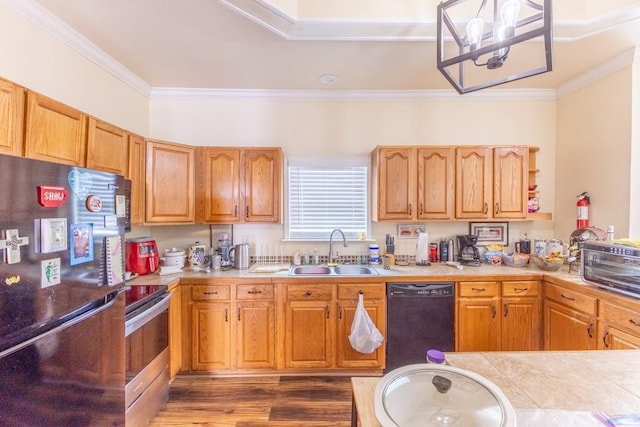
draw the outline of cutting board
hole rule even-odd
[[[280,271],[284,271],[289,269],[289,264],[257,264],[252,266],[249,270],[249,272],[254,273],[275,273]]]

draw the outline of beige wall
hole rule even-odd
[[[632,89],[631,94],[632,98],[631,127],[631,152],[630,161],[631,167],[629,180],[630,184],[629,232],[629,236],[636,239],[640,239],[640,64],[634,63],[632,66]]]
[[[76,51],[44,31],[30,21],[4,6],[0,5],[0,51],[2,55],[0,62],[0,76],[83,111],[98,118],[134,132],[144,135],[148,134],[149,120],[149,105],[147,97],[124,83]]]
[[[580,89],[559,100],[557,106],[556,199],[555,204],[556,234],[567,236],[576,228],[576,195],[588,190],[591,197],[590,225],[605,229],[610,225],[615,226],[615,236],[629,236],[631,197],[638,203],[638,193],[630,194],[632,130],[632,65]]]

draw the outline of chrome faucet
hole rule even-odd
[[[333,255],[332,245],[333,243],[333,236],[335,232],[339,232],[342,236],[344,244],[344,248],[348,246],[345,235],[342,230],[338,229],[334,229],[331,233],[330,235],[329,246],[329,250],[328,263],[332,263],[334,258]]]

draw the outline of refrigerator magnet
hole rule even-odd
[[[48,253],[60,251],[67,249],[67,218],[44,218],[40,220],[40,233],[41,253]]]
[[[51,286],[56,285],[61,283],[61,277],[60,270],[61,262],[60,258],[54,258],[50,259],[41,261],[41,287],[44,288]]]
[[[70,262],[70,266],[92,261],[94,259],[93,236],[93,224],[88,223],[71,224],[70,229],[71,227]]]
[[[103,202],[101,197],[97,195],[89,195],[85,201],[86,207],[90,212],[95,212],[93,213],[99,212],[102,210],[103,206]]]

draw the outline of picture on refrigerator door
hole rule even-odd
[[[44,218],[40,220],[40,229],[41,233],[40,237],[41,241],[41,249],[42,253],[48,253],[60,251],[67,249],[67,218]]]
[[[75,265],[94,260],[93,241],[93,224],[71,224],[71,230],[70,264],[71,265]]]

